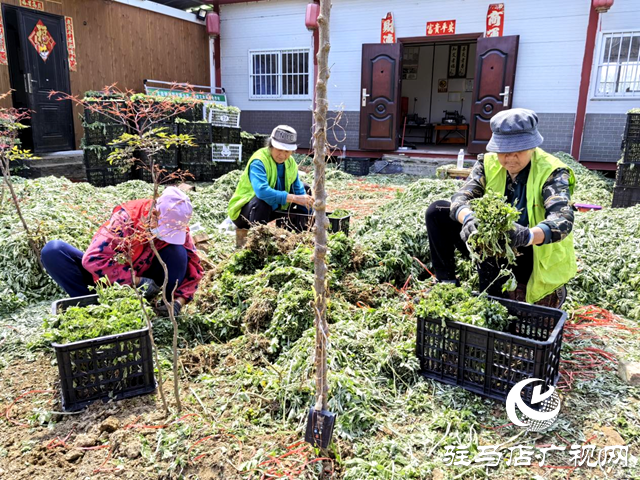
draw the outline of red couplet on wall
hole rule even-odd
[[[395,27],[393,20],[393,16],[391,12],[388,12],[385,18],[382,19],[381,24],[381,43],[396,43]]]
[[[504,6],[503,2],[498,4],[493,4],[489,5],[488,9],[486,26],[486,30],[485,37],[499,37],[503,36],[504,22]]]
[[[426,29],[426,36],[451,35],[455,34],[456,20],[445,20],[447,21],[427,22]]]
[[[7,54],[5,39],[4,25],[0,9],[0,65],[8,65],[8,61]]]
[[[77,71],[77,61],[76,50],[75,37],[73,25],[73,21],[71,17],[65,17],[65,30],[67,45],[68,56],[69,66],[70,71],[74,72]]]

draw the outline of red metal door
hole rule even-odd
[[[360,95],[360,149],[367,150],[385,150],[392,151],[397,148],[397,137],[400,103],[399,97],[401,76],[402,43],[393,44],[364,44],[362,55],[362,75]]]
[[[494,115],[503,110],[511,108],[514,89],[519,36],[514,36],[478,38],[476,61],[475,83],[470,122],[470,138],[467,151],[474,154],[483,153],[491,137],[490,120]]]

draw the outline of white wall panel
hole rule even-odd
[[[600,24],[596,47],[589,91],[590,99],[587,106],[587,113],[601,114],[606,113],[618,113],[623,114],[633,108],[640,108],[640,96],[633,99],[597,99],[593,98],[597,72],[597,67],[599,60],[600,46],[602,38],[602,33],[619,32],[640,32],[640,0],[616,0],[612,8],[606,13],[601,15]]]
[[[520,35],[520,48],[516,78],[514,105],[531,108],[541,113],[575,113],[577,103],[589,10],[589,0],[547,0],[531,1],[519,0],[505,3],[505,35]],[[359,99],[362,43],[380,43],[380,20],[391,10],[394,16],[397,37],[424,36],[427,21],[456,20],[456,33],[484,32],[488,0],[435,0],[407,1],[335,0],[331,15],[331,44],[330,63],[332,70],[328,88],[330,105],[343,105],[346,111],[359,111]],[[245,110],[307,110],[310,102],[278,100],[248,100],[248,50],[260,48],[292,48],[312,45],[312,37],[303,24],[307,0],[272,0],[253,3],[221,6],[222,79],[231,103]],[[640,0],[617,0],[610,12],[602,16],[602,29],[640,28]],[[591,102],[588,111],[622,111],[628,102]]]

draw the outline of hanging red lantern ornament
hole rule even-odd
[[[220,18],[218,13],[214,12],[209,12],[206,16],[206,24],[207,32],[209,36],[220,36]]]
[[[593,6],[599,14],[600,13],[605,13],[613,6],[614,0],[593,0]]]
[[[308,30],[314,30],[318,28],[317,20],[319,15],[320,9],[320,5],[316,3],[309,3],[306,8],[305,21],[305,25]]]

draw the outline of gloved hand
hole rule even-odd
[[[170,317],[165,303],[161,300],[157,302],[155,309],[156,314],[161,317]],[[182,306],[183,305],[177,300],[173,302],[173,309],[174,317],[179,316]]]
[[[161,289],[155,282],[155,281],[149,278],[144,277],[140,277],[139,280],[138,286],[144,288],[144,293],[143,295],[146,300],[151,300],[157,296],[160,293]]]
[[[476,221],[474,213],[470,212],[464,217],[462,229],[460,235],[461,239],[466,243],[471,235],[477,231]]]
[[[509,232],[511,244],[513,248],[525,247],[531,245],[533,241],[533,234],[529,228],[521,225],[517,223],[514,223],[514,229]]]

